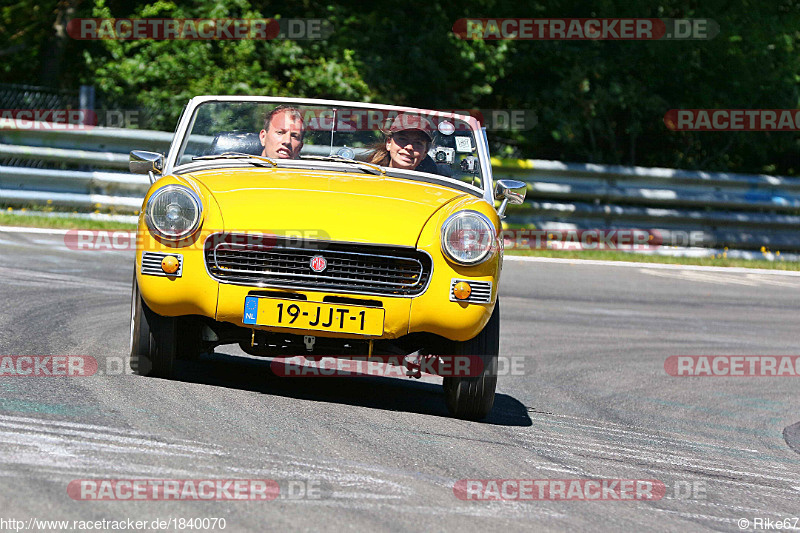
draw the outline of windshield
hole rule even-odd
[[[231,153],[267,157],[278,166],[297,167],[325,164],[349,172],[359,171],[411,178],[423,175],[433,175],[468,183],[482,190],[484,178],[478,156],[478,134],[468,122],[435,112],[412,112],[339,106],[299,105],[280,103],[213,101],[197,105],[186,139],[176,160],[176,165],[214,161],[230,163],[230,158],[213,157]]]

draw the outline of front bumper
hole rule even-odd
[[[491,315],[496,297],[496,278],[491,275],[466,277],[464,273],[451,267],[448,262],[435,260],[433,275],[425,292],[415,297],[397,297],[323,291],[295,290],[249,286],[218,282],[209,276],[201,249],[186,248],[173,250],[182,256],[181,276],[170,276],[141,274],[142,251],[138,252],[136,258],[137,279],[142,296],[149,307],[157,313],[166,316],[198,315],[244,327],[260,330],[341,338],[365,338],[361,335],[275,327],[255,326],[243,323],[245,298],[252,295],[279,297],[283,294],[302,295],[308,302],[331,303],[329,299],[348,298],[353,305],[359,305],[359,300],[378,302],[385,311],[383,336],[373,338],[395,339],[411,333],[423,332],[432,333],[456,341],[469,340],[481,331]],[[456,278],[493,282],[490,303],[466,303],[450,301],[451,280]],[[171,252],[163,246],[155,242],[150,251]]]

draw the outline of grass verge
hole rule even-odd
[[[65,229],[85,229],[108,230],[135,230],[137,225],[123,222],[64,216],[24,215],[0,212],[0,226],[10,226],[31,227]]]

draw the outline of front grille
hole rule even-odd
[[[251,286],[262,286],[395,296],[417,296],[426,289],[432,271],[432,261],[429,255],[409,247],[378,246],[325,241],[289,239],[267,235],[257,236],[238,234],[214,234],[207,239],[204,250],[206,265],[211,276],[220,281]],[[320,273],[311,269],[311,260],[316,256],[322,256],[328,264]]]

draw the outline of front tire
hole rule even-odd
[[[461,356],[479,357],[483,363],[481,373],[477,376],[464,378],[458,377],[444,377],[443,384],[447,408],[451,415],[457,418],[472,420],[480,420],[486,418],[492,409],[496,390],[499,347],[499,333],[500,315],[498,299],[491,317],[482,331],[474,338],[467,341],[454,343],[456,355]]]
[[[140,375],[170,379],[173,375],[176,355],[177,321],[174,317],[166,317],[159,315],[150,309],[142,299],[134,273],[132,288],[131,317],[130,361],[131,369]]]

